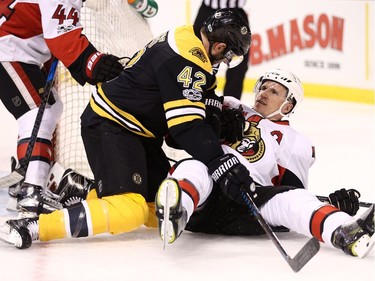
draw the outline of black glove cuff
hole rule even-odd
[[[228,173],[234,167],[240,164],[239,160],[235,155],[231,154],[225,154],[211,161],[208,165],[208,170],[211,175],[214,182],[220,182]]]

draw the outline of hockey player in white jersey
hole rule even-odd
[[[302,86],[298,78],[290,72],[278,69],[274,69],[265,73],[258,81],[255,87],[255,102],[252,108],[233,98],[225,98],[223,107],[237,108],[242,107],[247,126],[242,139],[223,146],[227,159],[236,157],[249,169],[243,173],[245,178],[249,172],[253,180],[244,187],[259,209],[263,217],[272,227],[292,230],[310,237],[315,237],[320,241],[342,250],[349,255],[363,257],[367,255],[373,245],[374,221],[374,205],[356,219],[348,213],[355,214],[358,209],[358,202],[353,191],[342,191],[348,204],[345,212],[332,205],[320,201],[306,189],[308,185],[308,170],[315,160],[314,147],[307,138],[289,126],[289,122],[283,118],[288,117],[301,103],[303,96]],[[195,232],[214,233],[232,235],[255,235],[265,233],[245,205],[236,178],[232,177],[225,166],[219,167],[214,173],[199,161],[188,159],[177,163],[160,187],[156,199],[156,213],[159,219],[159,233],[164,243],[173,243],[184,229]],[[238,165],[235,160],[231,162],[233,166]],[[219,180],[220,184],[214,184]],[[336,198],[340,201],[344,198]]]
[[[98,52],[95,48],[83,34],[83,28],[80,22],[80,10],[83,4],[81,0],[60,1],[56,0],[20,1],[0,1],[0,98],[7,109],[17,121],[19,129],[18,133],[17,154],[19,162],[23,161],[41,100],[41,95],[46,82],[46,68],[52,55],[62,62],[68,69],[73,77],[79,84],[83,85],[87,82],[94,85],[98,82],[106,81],[115,77],[120,73],[123,67],[115,56]],[[40,194],[45,185],[50,167],[50,163],[53,156],[52,135],[63,109],[61,102],[53,89],[51,97],[44,112],[38,136],[22,186],[23,199],[19,200],[18,206],[27,211],[35,211],[39,203],[43,205],[41,212],[49,212],[61,207]],[[10,188],[10,195],[19,196],[19,188]]]

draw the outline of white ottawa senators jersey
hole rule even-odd
[[[307,188],[308,180],[308,170],[315,161],[315,153],[314,148],[307,138],[289,126],[289,121],[280,121],[276,122],[266,119],[253,110],[246,106],[246,112],[245,118],[249,126],[245,132],[243,140],[231,145],[232,148],[243,156],[248,162],[247,166],[254,181],[262,185],[292,185]]]
[[[15,61],[38,65],[40,66],[50,58],[51,53],[64,63],[65,66],[69,67],[89,44],[87,38],[81,34],[82,28],[79,22],[79,18],[82,1],[72,0],[68,1],[46,0],[2,0],[0,3],[0,61]]]

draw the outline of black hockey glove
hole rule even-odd
[[[250,189],[253,184],[253,180],[248,170],[239,160],[235,155],[231,154],[226,154],[214,159],[208,165],[208,170],[211,175],[213,180],[221,189],[223,194],[228,198],[232,200],[241,205],[245,205],[245,202],[241,194],[241,188],[250,193],[252,193]]]
[[[116,78],[120,74],[123,69],[123,65],[119,62],[119,58],[110,54],[104,54],[100,52],[95,52],[88,57],[86,64],[85,75],[87,82],[93,85],[99,82],[104,82]]]
[[[356,214],[359,209],[359,200],[360,194],[357,190],[353,189],[346,190],[345,188],[338,190],[333,193],[330,194],[328,198],[329,199],[329,203],[340,209],[342,211],[352,216]]]
[[[221,132],[221,116],[222,110],[223,96],[218,96],[213,92],[215,91],[211,91],[206,94],[205,104],[206,106],[206,115],[205,122],[209,124],[213,129],[216,134],[217,134],[218,138],[220,138]]]
[[[223,109],[222,114],[221,138],[221,140],[230,143],[236,143],[237,141],[241,141],[243,138],[243,133],[245,126],[245,119],[243,115],[243,111],[241,106],[239,109],[229,108]]]

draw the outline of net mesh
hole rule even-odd
[[[83,32],[94,46],[100,51],[113,54],[119,57],[130,57],[152,39],[152,33],[147,23],[127,2],[127,0],[91,0],[86,2],[81,11],[81,22],[84,28]],[[93,177],[92,173],[87,162],[86,156],[80,134],[80,116],[88,103],[93,86],[87,84],[83,87],[78,84],[71,76],[67,69],[60,64],[58,70],[58,76],[56,84],[60,97],[64,104],[64,110],[55,133],[55,161],[59,162],[64,168],[71,168],[88,177]]]

